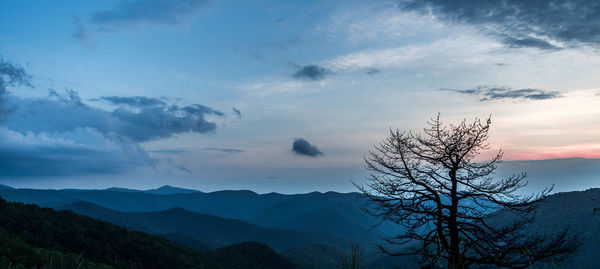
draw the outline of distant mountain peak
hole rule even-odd
[[[125,188],[115,187],[112,187],[104,189],[107,191],[124,192],[140,192],[140,190],[131,189]]]
[[[15,188],[9,186],[0,184],[0,190],[4,190],[2,189],[6,190],[13,189]]]
[[[144,191],[145,193],[158,194],[162,195],[179,194],[183,194],[196,193],[201,192],[197,190],[187,189],[168,185],[164,185],[156,189],[152,189],[150,190]]]

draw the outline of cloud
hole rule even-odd
[[[182,133],[207,133],[216,131],[216,123],[208,119],[209,116],[225,116],[222,112],[200,104],[179,105],[171,104],[161,99],[142,96],[125,97],[117,96],[101,97],[93,101],[105,101],[117,107],[111,110],[93,106],[82,101],[76,91],[66,89],[63,94],[50,89],[47,97],[35,98],[22,98],[7,94],[7,87],[20,86],[31,86],[30,77],[23,68],[4,61],[0,57],[0,102],[1,116],[5,119],[0,129],[0,176],[59,176],[120,173],[140,167],[155,166],[157,160],[152,159],[140,144],[166,138]],[[9,112],[5,107],[11,108]]]
[[[17,65],[4,61],[0,56],[0,122],[4,119],[6,114],[11,111],[5,107],[6,97],[8,87],[21,86],[25,86],[32,87],[30,81],[31,77],[24,69]]]
[[[121,106],[111,111],[90,106],[82,102],[76,92],[67,89],[63,95],[51,90],[48,98],[26,99],[14,99],[14,104],[18,109],[18,113],[13,116],[8,124],[13,129],[22,132],[28,131],[41,132],[63,132],[78,128],[92,128],[103,134],[113,133],[136,142],[146,142],[170,137],[177,134],[189,132],[196,133],[204,133],[216,131],[216,123],[207,120],[206,116],[210,115],[223,116],[223,113],[203,105],[195,104],[185,106],[171,105],[147,105],[154,102],[144,102],[139,100],[151,100],[146,97],[111,97],[110,100],[116,100],[120,103],[135,106],[136,110]]]
[[[0,166],[0,176],[53,176],[121,173],[140,167],[154,166],[156,161],[149,156],[140,143],[167,138],[184,132],[201,133],[213,132],[216,128],[216,124],[206,119],[207,115],[223,116],[222,113],[205,106],[197,104],[181,106],[158,102],[154,98],[144,97],[109,97],[101,99],[120,106],[112,110],[103,109],[85,104],[75,91],[67,90],[62,94],[50,89],[48,97],[42,98],[21,98],[9,96],[7,103],[15,109],[6,118],[4,129],[0,130],[0,154],[5,160]]]
[[[192,15],[201,8],[205,6],[210,1],[204,0],[135,0],[131,1],[122,1],[111,9],[102,11],[95,12],[91,14],[91,22],[96,24],[109,26],[124,27],[128,27],[137,26],[143,24],[158,24],[175,25],[180,24],[188,17]]]
[[[367,68],[365,71],[367,75],[373,76],[377,74],[381,73],[381,70],[376,68]]]
[[[275,49],[284,51],[289,49],[289,48],[297,46],[303,43],[302,39],[298,37],[293,37],[287,39],[275,41],[271,41],[263,43],[264,47],[268,48],[269,49]]]
[[[316,146],[312,145],[306,140],[302,138],[296,138],[293,143],[292,147],[292,151],[296,153],[296,154],[309,156],[314,157],[321,156],[325,154],[319,150]]]
[[[240,153],[244,151],[240,149],[228,148],[223,148],[207,147],[202,149],[212,151],[217,151],[225,153]]]
[[[191,170],[186,167],[182,165],[179,165],[175,167],[177,168],[177,169],[184,172],[188,174],[193,174]]]
[[[309,65],[301,67],[300,67],[298,71],[291,76],[298,79],[310,80],[314,80],[313,81],[324,79],[330,72],[329,70],[323,67],[316,65]]]
[[[133,107],[143,108],[144,107],[157,106],[162,107],[166,106],[166,102],[160,99],[141,96],[126,97],[116,96],[108,96],[106,97],[101,97],[98,99],[107,101],[114,105],[127,105]]]
[[[76,16],[73,16],[72,19],[73,25],[75,29],[74,30],[71,35],[71,37],[75,39],[79,44],[86,48],[94,48],[96,45],[96,43],[89,31],[87,27],[82,22],[80,18]]]
[[[449,89],[443,88],[439,90],[453,92],[468,95],[480,97],[479,101],[501,100],[506,99],[535,100],[539,100],[552,99],[561,97],[559,91],[547,91],[539,89],[533,89],[529,88],[513,90],[513,89],[506,87],[497,87],[483,86],[479,86],[472,89]]]
[[[187,153],[190,151],[184,150],[171,149],[168,149],[164,150],[152,150],[147,152],[162,154],[180,154]]]
[[[32,132],[21,133],[10,130],[5,127],[0,127],[0,160],[0,176],[18,177],[23,176],[65,176],[95,174],[107,174],[122,173],[141,166],[151,166],[155,163],[138,144],[115,136],[106,136],[90,128],[77,128],[71,131],[62,133],[48,133],[44,132],[36,134]]]
[[[551,44],[547,41],[535,38],[520,38],[508,37],[504,39],[503,38],[502,42],[512,48],[516,48],[527,47],[537,48],[543,50],[558,50],[562,48],[560,48]]]
[[[433,15],[442,20],[476,25],[486,32],[498,37],[509,46],[522,47],[532,47],[540,49],[556,49],[559,47],[551,43],[562,43],[568,45],[587,45],[598,46],[600,39],[600,2],[581,0],[559,0],[537,1],[508,0],[504,1],[488,0],[404,0],[399,2],[399,7],[405,10],[419,12]]]
[[[237,118],[241,118],[242,116],[242,115],[241,111],[237,109],[234,107],[232,107],[232,109]]]

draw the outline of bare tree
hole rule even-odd
[[[451,268],[466,268],[473,265],[523,268],[540,261],[561,261],[578,248],[580,243],[565,230],[551,236],[537,233],[524,234],[523,230],[533,219],[533,212],[538,204],[553,188],[548,188],[537,194],[519,196],[516,191],[526,185],[525,174],[517,174],[504,179],[495,179],[494,172],[502,158],[502,150],[498,151],[490,160],[482,161],[477,157],[482,151],[490,149],[487,140],[491,122],[490,118],[482,122],[479,118],[468,124],[465,119],[458,125],[443,125],[438,116],[427,123],[428,127],[420,134],[390,130],[390,136],[374,148],[365,159],[367,167],[371,172],[365,185],[355,184],[369,200],[365,210],[370,214],[403,226],[403,233],[385,240],[388,244],[378,245],[381,250],[390,255],[422,255],[422,268],[446,267]],[[503,212],[501,220],[491,212]]]

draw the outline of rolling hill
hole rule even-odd
[[[357,240],[365,250],[364,256],[373,266],[390,268],[390,264],[407,264],[406,260],[381,257],[368,250],[372,242],[379,241],[378,235],[391,235],[397,232],[397,227],[386,223],[371,231],[371,227],[376,219],[365,215],[359,208],[366,201],[357,193],[314,192],[305,194],[287,195],[274,193],[259,194],[249,191],[224,191],[208,193],[196,192],[168,194],[156,194],[144,192],[131,192],[108,190],[81,190],[77,191],[20,189],[0,188],[0,195],[7,200],[29,202],[77,211],[76,206],[92,206],[78,201],[87,201],[105,208],[104,216],[97,216],[132,228],[157,234],[197,248],[212,248],[223,244],[258,238],[293,259],[306,261],[306,257],[313,257],[318,253],[323,253],[324,259],[315,259],[314,264],[326,264],[346,248],[343,244],[320,243],[313,238],[309,240],[298,239],[299,244],[293,246],[282,244],[267,235],[274,229],[280,232],[292,230],[302,231],[308,234],[328,234],[341,237],[346,241]],[[594,208],[600,208],[600,189],[592,189],[584,191],[552,194],[540,204],[534,221],[528,228],[530,232],[542,232],[553,233],[566,227],[583,242],[583,247],[570,259],[561,265],[544,264],[545,268],[560,268],[566,266],[577,268],[587,268],[600,263],[600,256],[595,254],[600,248],[600,210]],[[234,234],[216,236],[207,232],[215,227],[178,223],[174,220],[188,218],[200,222],[223,221],[232,227],[238,225],[261,236],[233,240]],[[188,229],[188,234],[179,233]],[[133,221],[135,215],[140,221]],[[158,221],[166,218],[170,220]]]
[[[177,207],[197,213],[211,215],[219,217],[240,220],[266,228],[298,230],[313,233],[324,233],[342,237],[347,240],[357,240],[369,245],[378,240],[380,236],[388,236],[393,227],[385,225],[372,229],[373,225],[378,223],[377,219],[363,213],[360,208],[365,202],[364,198],[358,193],[340,193],[330,192],[324,193],[316,192],[304,194],[286,195],[274,193],[260,194],[249,191],[222,191],[207,193],[193,191],[184,193],[162,194],[146,191],[116,190],[112,189],[102,190],[45,190],[23,189],[1,189],[0,194],[4,199],[56,208],[69,205],[79,201],[85,201],[108,209],[125,212],[141,212],[162,211]]]
[[[133,229],[167,237],[182,244],[197,248],[200,241],[205,244],[200,249],[206,249],[250,241],[260,242],[268,245],[278,251],[283,251],[298,246],[317,243],[341,247],[345,247],[348,243],[347,241],[333,236],[301,231],[265,228],[238,220],[218,217],[210,215],[196,213],[179,207],[161,211],[147,212],[121,212],[105,208],[83,201],[55,208],[59,210],[68,210],[102,220]],[[188,244],[189,239],[194,240]]]
[[[268,247],[259,243],[246,243],[210,251],[202,252],[185,247],[165,239],[140,232],[133,231],[102,221],[67,211],[56,211],[52,209],[18,203],[13,203],[0,199],[0,251],[0,264],[10,267],[43,268],[264,268],[264,264],[269,264],[271,268],[294,268],[291,263]]]

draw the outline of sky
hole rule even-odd
[[[111,1],[6,1],[0,4],[0,184],[34,188],[104,188],[109,187],[152,188],[166,184],[210,191],[226,189],[248,189],[261,192],[357,191],[352,182],[361,182],[367,174],[362,156],[386,137],[390,128],[419,132],[430,118],[440,113],[443,122],[452,123],[491,116],[490,146],[505,152],[499,175],[528,172],[533,189],[555,184],[557,191],[582,190],[600,185],[600,2],[577,0],[521,1],[464,0],[332,1],[123,0]]]

